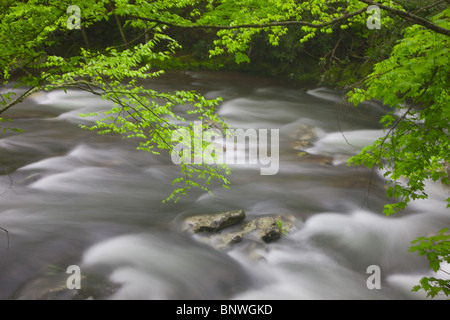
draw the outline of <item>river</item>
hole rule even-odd
[[[0,231],[0,299],[388,299],[425,299],[424,293],[411,293],[411,289],[424,275],[431,275],[425,259],[407,251],[411,240],[418,236],[428,235],[450,225],[450,218],[444,200],[448,195],[439,184],[428,183],[429,199],[414,202],[408,209],[398,215],[387,217],[382,214],[383,204],[387,202],[382,175],[346,165],[346,160],[383,133],[377,120],[387,111],[381,104],[370,103],[355,107],[342,105],[340,93],[325,88],[303,89],[284,81],[237,73],[173,72],[155,80],[150,80],[144,85],[159,90],[193,89],[210,98],[224,97],[218,111],[232,128],[279,129],[279,171],[273,175],[261,175],[256,165],[231,165],[231,189],[214,188],[214,196],[194,190],[177,203],[161,203],[175,187],[170,183],[180,172],[167,155],[157,156],[136,150],[136,142],[113,135],[102,136],[79,128],[79,124],[92,121],[78,114],[108,109],[108,103],[86,93],[74,90],[43,93],[33,96],[3,115],[14,120],[10,125],[22,129],[23,133],[6,132],[0,138],[0,226],[9,232]],[[176,226],[185,215],[244,209],[248,218],[271,214],[290,215],[296,217],[295,228],[277,241],[249,249],[244,242],[226,251],[217,250],[196,240],[192,235],[180,232]],[[296,130],[302,127],[315,128],[316,139],[302,150],[294,147]],[[81,290],[67,288],[67,267],[77,265],[81,273]],[[379,267],[380,287],[369,289],[370,266]],[[256,261],[248,255],[248,250],[255,250],[263,258]]]

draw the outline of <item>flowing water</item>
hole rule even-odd
[[[170,183],[179,173],[179,168],[171,162],[168,155],[156,156],[135,150],[136,143],[113,135],[103,136],[79,128],[79,123],[88,123],[93,120],[79,117],[78,113],[105,110],[111,105],[86,93],[76,91],[43,93],[28,99],[3,116],[15,119],[11,126],[23,129],[24,133],[5,133],[0,140],[1,160],[0,191],[0,226],[9,232],[0,231],[0,299],[424,299],[424,294],[410,292],[421,276],[430,275],[426,260],[408,252],[410,241],[419,236],[431,234],[449,225],[450,217],[443,201],[448,195],[440,185],[428,184],[429,200],[414,202],[404,213],[386,218],[381,211],[386,200],[382,175],[346,165],[348,157],[357,153],[360,148],[383,134],[377,120],[387,109],[373,102],[356,108],[342,105],[340,93],[323,88],[306,90],[271,79],[232,73],[170,73],[160,79],[149,81],[146,86],[160,90],[193,89],[211,98],[221,96],[224,100],[218,111],[232,128],[279,129],[279,169],[276,175],[261,175],[257,165],[232,165],[231,190],[216,188],[212,196],[196,190],[177,203],[161,203],[175,187]],[[216,250],[177,228],[182,218],[190,214],[212,213],[243,208],[248,218],[271,214],[292,215],[297,219],[293,230],[279,240],[265,245],[242,242],[228,251]],[[314,127],[317,137],[303,150],[294,149],[296,131],[304,126]],[[80,291],[67,289],[66,281],[71,274],[66,272],[70,265],[79,265],[82,274]],[[381,289],[368,289],[367,280],[372,274],[367,268],[378,265],[381,277]],[[262,259],[254,260],[249,252],[258,253]]]

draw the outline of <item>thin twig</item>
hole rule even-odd
[[[8,230],[2,227],[0,227],[0,230],[4,231],[6,233],[7,237],[7,250],[9,250],[10,244],[9,234]]]
[[[0,196],[4,195],[5,194],[10,190],[14,190],[12,188],[13,184],[13,181],[10,175],[6,169],[5,167],[4,170],[6,174],[8,177],[9,181],[9,185],[8,189],[1,193]]]

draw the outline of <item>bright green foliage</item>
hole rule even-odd
[[[3,127],[1,133],[5,133],[7,131],[11,131],[20,133],[24,132],[20,129],[9,127],[5,127],[4,129]],[[0,117],[0,123],[11,122],[13,121],[10,119],[4,119]]]
[[[73,88],[89,92],[114,103],[113,108],[105,113],[105,117],[89,129],[97,131],[102,134],[111,133],[119,134],[126,138],[136,138],[140,143],[138,149],[159,154],[162,150],[170,153],[177,141],[171,140],[173,131],[182,128],[192,128],[192,121],[186,121],[187,116],[224,125],[215,112],[220,99],[207,100],[201,95],[192,91],[158,92],[140,85],[141,80],[159,76],[163,71],[151,70],[152,63],[166,59],[178,46],[176,42],[163,33],[164,28],[138,20],[130,20],[126,23],[135,28],[151,29],[151,38],[148,42],[138,41],[132,45],[106,48],[101,52],[82,47],[78,55],[68,56],[52,55],[46,54],[46,48],[52,44],[51,35],[55,30],[67,31],[66,21],[69,16],[65,10],[73,1],[42,1],[34,0],[26,3],[11,1],[2,5],[0,16],[0,41],[5,45],[0,48],[1,66],[5,85],[13,72],[24,71],[24,75],[17,79],[17,86],[28,86],[29,90],[19,97],[14,97],[13,93],[2,93],[0,103],[0,114],[35,92]],[[142,1],[132,5],[127,1],[115,1],[115,10],[105,1],[85,1],[80,5],[84,28],[97,21],[106,20],[113,15],[127,15],[146,12],[150,15],[155,15],[173,7],[186,5],[191,2],[160,1],[153,3]],[[199,187],[210,193],[209,185],[215,180],[219,180],[225,188],[230,183],[225,176],[230,173],[228,168],[223,165],[216,166],[184,163],[179,166],[182,176],[174,181],[181,184],[167,199],[177,199],[188,190],[194,187]],[[184,114],[174,113],[173,108],[180,105],[184,106]],[[168,10],[164,17],[171,18]]]
[[[449,56],[450,40],[448,36],[436,33],[417,25],[413,25],[404,31],[404,38],[394,47],[389,58],[376,64],[372,73],[366,81],[366,89],[355,89],[350,92],[350,100],[356,104],[373,99],[377,99],[392,107],[393,111],[384,116],[381,121],[385,128],[386,135],[364,149],[360,153],[349,160],[349,164],[358,165],[363,164],[370,168],[384,170],[388,185],[387,194],[398,201],[385,205],[384,213],[390,215],[406,207],[411,200],[427,198],[425,184],[427,180],[439,181],[444,185],[449,185],[448,167],[450,162],[450,69]],[[443,261],[450,262],[450,236],[443,234],[446,229],[437,236],[427,238],[421,237],[412,242],[417,245],[411,247],[411,251],[417,251],[421,255],[425,255],[429,261],[431,269],[436,272]],[[412,291],[425,290],[428,296],[433,297],[441,293],[448,296],[450,292],[450,281],[431,277],[424,277]],[[450,8],[432,18],[435,24],[448,29],[450,25]],[[450,207],[450,198],[447,198],[447,207]]]
[[[441,271],[447,273],[440,268],[442,263],[450,264],[450,234],[444,234],[448,231],[448,227],[439,232],[439,234],[431,237],[420,237],[413,241],[414,246],[411,246],[410,251],[413,252],[417,252],[421,256],[425,256],[429,262],[430,267],[434,272]],[[413,291],[417,291],[421,289],[425,290],[428,296],[432,298],[442,293],[450,297],[450,280],[445,280],[432,277],[423,277],[420,281],[420,285],[414,286]]]
[[[2,45],[1,50],[0,69],[4,78],[9,79],[11,70],[19,68],[23,68],[38,60],[43,54],[43,47],[52,43],[47,36],[61,26],[64,20],[63,10],[55,6],[46,6],[38,5],[38,1],[34,0],[26,3],[15,1],[2,1],[0,8],[0,16],[1,20],[0,27],[0,40]],[[35,27],[39,24],[39,28]]]
[[[215,42],[216,48],[210,51],[210,55],[217,55],[226,52],[235,54],[237,63],[250,61],[247,54],[252,37],[257,33],[265,32],[270,45],[277,46],[281,37],[287,33],[289,25],[300,25],[303,34],[297,41],[305,42],[314,37],[318,32],[327,33],[332,33],[333,24],[332,20],[342,17],[348,13],[360,10],[362,17],[356,15],[347,19],[342,19],[342,28],[347,27],[354,22],[366,24],[364,10],[367,6],[359,1],[348,1],[346,9],[339,0],[321,1],[305,1],[301,2],[294,0],[252,0],[230,1],[222,0],[213,12],[207,14],[198,22],[206,24],[212,23],[217,15],[221,19],[215,23],[230,26],[244,26],[237,29],[222,29],[217,33],[220,38]],[[316,26],[324,24],[321,28]]]
[[[405,30],[404,37],[394,48],[389,58],[376,64],[372,73],[366,81],[367,89],[354,89],[350,94],[350,100],[356,104],[373,99],[377,99],[392,107],[393,111],[383,117],[380,122],[386,127],[386,135],[371,145],[364,148],[360,154],[350,159],[350,163],[358,165],[363,164],[370,168],[375,167],[386,170],[384,174],[390,185],[387,191],[389,196],[400,199],[399,201],[385,206],[385,213],[388,215],[406,207],[411,200],[426,198],[425,185],[426,180],[441,181],[444,185],[449,185],[449,178],[445,167],[450,161],[450,143],[449,134],[450,112],[450,90],[449,37],[435,33],[416,24]],[[447,28],[450,26],[450,8],[433,18],[435,23]],[[406,182],[399,182],[404,178]]]
[[[279,219],[276,220],[277,226],[283,235],[288,235],[288,231],[287,233],[285,226],[284,228],[282,221]]]

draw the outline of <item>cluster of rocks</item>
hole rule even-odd
[[[189,232],[196,235],[196,238],[218,249],[225,249],[230,248],[235,244],[245,240],[258,241],[265,244],[280,239],[283,235],[287,235],[294,225],[296,219],[291,215],[281,216],[283,215],[276,215],[257,217],[251,219],[247,219],[244,210],[237,210],[233,211],[223,212],[212,214],[190,216],[184,219],[181,227],[182,231]]]

